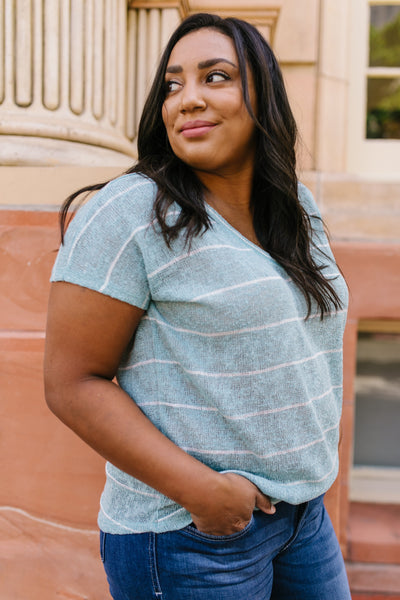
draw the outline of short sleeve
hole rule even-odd
[[[314,250],[313,254],[317,264],[328,265],[336,264],[325,229],[321,214],[317,205],[311,192],[307,187],[300,183],[299,184],[299,199],[303,207],[309,216],[312,230],[312,235],[311,239]]]
[[[322,228],[322,220],[320,211],[312,194],[310,190],[303,184],[299,182],[298,186],[298,190],[299,198],[301,204],[307,213],[310,218],[321,223]]]
[[[65,281],[91,289],[146,310],[150,301],[150,293],[141,245],[146,236],[142,235],[151,227],[151,213],[154,184],[139,175],[131,175],[122,177],[108,184],[82,207],[77,212],[66,232],[64,243],[60,248],[51,276],[51,281]]]
[[[313,237],[314,242],[318,245],[325,244],[326,246],[327,242],[323,220],[320,211],[310,190],[304,184],[298,183],[299,201],[309,216],[312,229]]]

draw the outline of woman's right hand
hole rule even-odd
[[[200,532],[216,535],[229,535],[239,531],[246,527],[250,520],[253,512],[256,507],[267,514],[274,514],[276,510],[269,498],[260,491],[252,482],[240,475],[228,472],[218,474],[219,480],[216,490],[210,491],[209,499],[204,498],[204,507],[191,513],[193,523]]]

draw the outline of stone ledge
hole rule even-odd
[[[400,505],[376,504],[369,504],[353,501],[350,505],[349,522],[349,552],[348,556],[350,560],[359,563],[375,563],[377,575],[380,571],[378,565],[382,563],[398,565],[393,573],[397,574],[398,589],[400,593]]]
[[[353,598],[359,600],[363,598],[373,599],[382,597],[399,600],[400,596],[400,566],[395,565],[391,565],[363,563],[347,563],[346,566]]]
[[[26,512],[10,507],[0,507],[0,562],[1,566],[0,593],[1,600],[52,600],[56,598],[62,600],[104,600],[110,597],[108,593],[106,579],[98,553],[98,531],[81,530],[35,517]]]

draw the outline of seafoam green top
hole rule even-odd
[[[321,321],[316,305],[307,321],[304,296],[285,271],[270,255],[244,237],[212,209],[208,208],[213,227],[194,239],[189,251],[181,237],[167,248],[152,214],[156,188],[153,182],[137,174],[129,174],[112,181],[80,209],[69,227],[52,273],[52,280],[72,282],[145,309],[133,345],[126,354],[118,370],[119,384],[163,433],[187,452],[217,471],[231,471],[244,475],[272,498],[295,504],[317,497],[330,487],[338,471],[338,434],[342,397],[342,338],[346,315],[345,310],[334,312]],[[107,479],[101,502],[98,525],[106,532],[119,533],[174,530],[188,525],[192,519],[186,510],[163,495],[108,463],[106,467]],[[347,289],[337,269],[320,221],[312,217],[315,241],[323,252],[313,250],[317,262],[326,264],[325,276],[331,278],[346,306]],[[299,183],[299,198],[310,215],[319,214],[310,192]],[[174,204],[168,214],[171,221],[178,215],[180,208]]]

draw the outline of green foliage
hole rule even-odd
[[[400,11],[395,18],[383,27],[378,29],[372,25],[370,27],[370,66],[395,67],[400,67]]]
[[[377,77],[369,76],[368,81],[368,98],[366,132],[367,139],[400,139],[400,79],[396,77]],[[370,59],[369,63],[371,67],[400,67],[400,10],[394,18],[383,26],[378,28],[371,24],[370,29]]]
[[[368,112],[367,116],[366,131],[366,135],[367,139],[400,139],[400,110],[396,111],[389,111],[381,109],[377,109]]]
[[[400,79],[394,78],[370,78],[368,81],[368,109],[380,108],[388,111],[393,110],[400,110]]]

